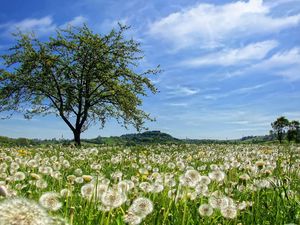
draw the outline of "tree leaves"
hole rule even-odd
[[[139,108],[142,103],[140,96],[147,96],[147,90],[155,94],[157,90],[147,76],[161,72],[159,68],[149,70],[139,74],[134,71],[139,61],[143,58],[139,43],[132,40],[124,39],[124,33],[129,27],[120,25],[118,30],[113,30],[107,35],[94,34],[85,24],[83,27],[74,27],[58,30],[55,37],[50,37],[48,42],[41,42],[32,35],[24,34],[20,32],[16,34],[16,45],[10,48],[10,53],[2,56],[8,68],[0,70],[0,102],[1,106],[0,111],[22,111],[26,116],[30,117],[36,114],[43,114],[56,113],[64,120],[73,132],[80,133],[87,129],[89,125],[99,121],[103,126],[107,117],[114,117],[125,126],[131,124],[138,129],[142,128],[145,120],[150,119],[149,115]]]

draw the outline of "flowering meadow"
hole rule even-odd
[[[0,148],[0,225],[56,225],[60,224],[81,225],[107,225],[140,224],[149,225],[164,224],[169,225],[174,224],[183,225],[210,224],[259,225],[300,224],[300,147],[294,146],[264,145],[253,145],[249,144],[237,145],[158,145],[140,147],[102,146],[95,147],[75,148],[58,146],[19,148]]]

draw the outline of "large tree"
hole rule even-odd
[[[142,129],[145,121],[151,119],[147,113],[140,109],[142,102],[142,97],[150,93],[156,93],[156,89],[147,75],[159,73],[159,68],[138,72],[138,64],[143,57],[139,42],[126,38],[124,34],[128,27],[120,25],[118,29],[114,29],[106,35],[101,35],[93,32],[85,25],[81,27],[70,27],[64,30],[59,29],[54,37],[50,37],[48,41],[41,41],[31,34],[25,34],[20,32],[16,34],[16,43],[7,54],[3,55],[5,68],[0,69],[0,111],[8,111],[10,116],[13,112],[22,112],[27,119],[37,114],[48,114],[53,113],[60,117],[73,132],[75,143],[80,146],[80,136],[91,124],[98,123],[103,126],[108,118],[114,118],[125,127],[132,125],[138,130]]]
[[[271,124],[271,125],[273,129],[276,136],[280,143],[282,143],[282,141],[286,132],[287,129],[289,125],[289,120],[282,116],[283,117],[276,118],[278,119]]]

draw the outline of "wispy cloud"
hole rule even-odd
[[[221,110],[210,110],[208,111],[205,109],[198,112],[192,111],[187,111],[183,113],[173,116],[178,120],[182,120],[186,124],[194,126],[198,126],[202,125],[206,123],[211,124],[216,124],[217,122],[219,127],[225,127],[230,125],[230,124],[242,127],[256,127],[265,128],[265,130],[270,129],[270,125],[272,121],[276,119],[276,115],[263,113],[261,112],[257,112],[248,108],[243,107],[241,108],[237,107],[234,107]]]
[[[61,28],[65,27],[69,25],[76,26],[78,26],[82,24],[87,21],[87,18],[86,18],[82,16],[78,16],[67,22],[61,25],[56,24],[51,16],[44,16],[46,17],[38,18],[27,18],[23,20],[16,22],[8,22],[4,24],[0,24],[0,32],[2,29],[2,34],[9,36],[17,31],[26,32],[33,32],[38,36],[45,36],[50,34],[54,32],[57,28]]]
[[[194,67],[214,65],[229,66],[238,64],[240,65],[252,63],[259,60],[264,59],[269,52],[273,49],[278,46],[278,42],[274,40],[265,41],[261,42],[253,43],[243,47],[234,49],[226,49],[222,51],[206,55],[196,58],[186,60],[182,62],[182,66],[183,65]]]
[[[296,67],[286,69],[275,73],[275,75],[277,75],[284,78],[285,79],[292,82],[295,81],[300,80],[300,62],[299,65],[295,66]]]
[[[71,20],[67,22],[61,26],[59,27],[74,26],[80,26],[87,22],[88,21],[86,17],[81,16],[77,16]]]
[[[294,4],[292,3],[299,4],[300,2],[300,0],[275,0],[277,1],[271,0],[266,0],[264,1],[269,7],[273,7],[271,8],[286,4]]]
[[[177,85],[178,86],[171,87],[167,87],[167,88],[169,91],[168,90],[168,94],[172,96],[190,96],[198,94],[200,90],[195,88],[192,88],[184,86]]]
[[[276,53],[269,58],[243,69],[241,69],[233,73],[228,74],[228,77],[240,76],[241,75],[257,73],[257,72],[261,73],[267,71],[271,71],[271,74],[285,78],[287,80],[292,81],[299,80],[300,78],[299,72],[300,70],[300,48],[295,47],[291,49],[278,52]]]
[[[56,30],[56,26],[53,21],[52,17],[48,16],[45,17],[39,18],[27,18],[18,22],[10,22],[2,26],[6,29],[5,30],[6,34],[10,34],[15,32],[19,30],[23,32],[31,32],[33,31],[40,36],[48,34]]]
[[[189,104],[186,102],[173,102],[169,103],[167,103],[165,104],[169,106],[180,107],[188,107]]]
[[[192,46],[213,47],[222,46],[233,38],[243,37],[252,35],[263,34],[268,34],[292,27],[298,25],[300,21],[300,14],[293,15],[289,16],[275,17],[271,14],[272,7],[263,3],[263,0],[250,0],[247,2],[241,1],[220,5],[207,4],[201,3],[192,7],[186,8],[178,12],[173,13],[152,23],[150,29],[150,34],[157,37],[164,39],[174,44],[174,48],[179,49]]]
[[[251,94],[256,91],[265,87],[270,84],[268,83],[264,83],[266,84],[260,84],[252,86],[235,89],[227,92],[220,92],[215,94],[203,95],[204,99],[211,100],[216,100],[221,98],[225,98],[235,96],[239,96],[243,94]]]

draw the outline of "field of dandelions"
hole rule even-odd
[[[300,147],[295,146],[263,145],[156,145],[145,147],[110,147],[104,146],[79,149],[59,146],[22,148],[0,148],[0,225],[56,225],[60,224],[79,225],[114,225],[133,224],[155,225],[159,224],[192,225],[198,224],[247,225],[259,225],[300,224]]]

